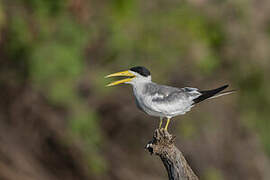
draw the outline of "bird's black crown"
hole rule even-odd
[[[135,66],[137,67],[133,67],[129,70],[139,73],[141,75],[146,77],[150,75],[150,71],[144,67],[142,66]]]

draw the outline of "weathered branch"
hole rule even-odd
[[[152,154],[158,155],[161,159],[167,171],[169,178],[169,180],[198,180],[198,178],[194,173],[188,164],[183,155],[179,150],[175,147],[174,142],[175,137],[174,137],[165,130],[164,129],[158,130],[160,129],[156,129],[154,133],[153,140],[149,142],[146,146],[146,149]]]

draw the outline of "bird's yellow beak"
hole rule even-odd
[[[124,71],[115,73],[105,76],[105,78],[120,76],[123,76],[128,77],[128,78],[116,81],[111,83],[105,86],[112,86],[127,82],[131,81],[135,76],[134,74],[127,70],[128,71]]]

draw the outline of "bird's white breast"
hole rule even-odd
[[[148,94],[143,93],[145,84],[141,83],[142,84],[137,84],[133,86],[133,92],[136,100],[136,104],[138,107],[140,109],[146,113],[152,116],[162,117],[166,117],[165,116],[162,112],[156,110],[152,104],[152,96],[146,95]]]

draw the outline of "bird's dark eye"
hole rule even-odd
[[[131,71],[139,73],[141,75],[146,77],[150,75],[150,71],[146,68],[142,66],[135,66],[137,67],[133,67],[130,69]]]

